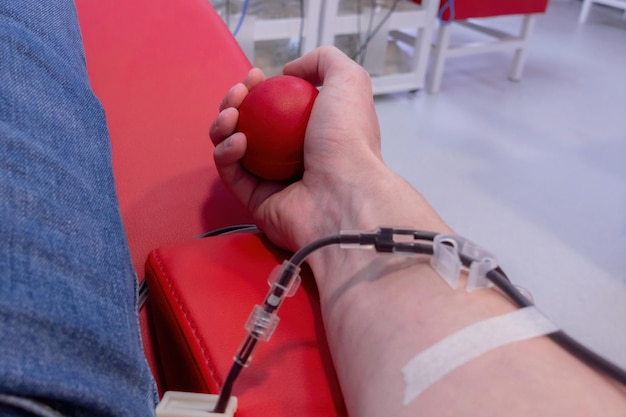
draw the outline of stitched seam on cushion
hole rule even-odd
[[[185,308],[173,286],[173,282],[168,274],[164,264],[161,259],[159,250],[154,250],[154,258],[155,258],[160,271],[165,279],[171,294],[173,294],[175,302],[183,314],[185,320],[191,329],[194,336],[200,345],[203,357],[211,373],[213,379],[220,388],[223,384],[221,380],[217,375],[216,367],[212,362],[208,355],[208,349],[203,340],[199,335],[197,327]]]

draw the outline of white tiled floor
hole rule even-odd
[[[576,23],[582,2],[574,0],[552,0],[547,15],[539,18],[521,83],[508,82],[507,75],[512,55],[505,53],[452,59],[447,63],[441,92],[435,96],[420,92],[413,96],[406,94],[378,97],[376,103],[381,121],[384,155],[388,164],[421,190],[457,233],[473,240],[494,253],[513,281],[531,290],[538,306],[563,328],[592,348],[626,368],[626,19],[616,10],[594,5],[588,24]],[[501,19],[503,27],[517,22]]]

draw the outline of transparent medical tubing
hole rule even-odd
[[[281,266],[277,266],[272,272],[268,280],[270,288],[265,298],[263,305],[255,305],[245,325],[248,335],[244,340],[233,360],[243,366],[248,365],[257,346],[259,341],[268,341],[271,337],[278,324],[279,320],[277,313],[285,298],[293,296],[299,287],[301,280],[299,275],[301,268],[286,260]]]

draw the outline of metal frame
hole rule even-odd
[[[287,18],[265,19],[257,17],[253,12],[249,12],[245,19],[241,29],[236,38],[240,46],[246,55],[250,62],[254,63],[255,59],[255,43],[259,41],[278,40],[294,38],[300,38],[301,16]],[[302,54],[306,53],[314,49],[318,43],[321,10],[322,4],[320,0],[305,0],[304,14],[303,41],[301,49]],[[231,21],[237,21],[241,15],[235,15],[231,16]]]
[[[589,15],[592,4],[597,4],[604,5],[624,10],[626,15],[626,0],[584,0],[579,18],[579,23],[586,23]]]
[[[515,54],[509,76],[512,81],[520,81],[526,57],[528,42],[534,26],[536,14],[522,15],[522,24],[518,34],[513,34],[492,28],[474,20],[468,20],[456,21],[449,24],[439,25],[436,41],[433,48],[433,62],[428,81],[428,92],[435,94],[440,90],[445,62],[448,58],[452,57],[493,52],[507,50],[514,50]],[[492,37],[493,41],[471,43],[460,45],[450,46],[450,35],[453,25],[461,25]]]
[[[383,43],[386,47],[388,40],[398,40],[409,44],[412,48],[412,58],[407,72],[403,72],[391,74],[382,74],[372,73],[371,68],[365,62],[364,67],[369,70],[372,77],[372,87],[375,95],[398,92],[416,91],[425,87],[425,79],[432,36],[440,0],[423,0],[421,5],[411,4],[410,8],[406,7],[395,11],[380,31]],[[335,45],[335,37],[339,35],[358,33],[357,20],[360,16],[355,13],[351,14],[339,14],[339,4],[341,0],[325,0],[323,9],[320,28],[320,45]],[[409,37],[402,34],[401,29],[416,31],[416,35]],[[378,55],[386,53],[383,49]],[[372,53],[371,56],[378,56]]]

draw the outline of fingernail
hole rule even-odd
[[[222,143],[225,148],[227,148],[231,147],[232,143],[232,137],[229,137],[222,142]]]

